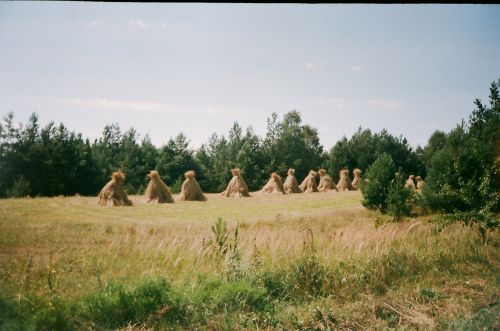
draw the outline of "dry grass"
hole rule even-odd
[[[498,280],[493,276],[499,268],[499,237],[497,233],[489,233],[489,246],[480,245],[475,229],[452,225],[439,233],[422,218],[375,227],[376,214],[362,208],[360,191],[284,195],[255,195],[248,199],[227,199],[216,194],[207,194],[208,202],[182,202],[155,205],[147,204],[144,196],[131,196],[134,207],[104,207],[97,205],[97,198],[71,197],[0,200],[0,288],[11,297],[22,296],[28,292],[42,295],[47,292],[49,273],[52,286],[62,295],[75,298],[95,290],[108,281],[119,281],[133,286],[140,278],[166,276],[178,285],[194,282],[199,272],[216,277],[220,275],[220,268],[206,252],[205,245],[212,236],[210,227],[219,217],[227,222],[230,233],[239,224],[239,247],[243,269],[248,268],[256,248],[261,256],[264,270],[284,270],[304,252],[303,229],[307,227],[313,231],[317,261],[331,270],[339,270],[340,284],[331,281],[334,295],[297,305],[284,306],[277,314],[284,319],[299,316],[307,321],[316,306],[333,308],[339,315],[345,328],[375,328],[387,326],[386,315],[396,325],[430,329],[461,314],[465,316],[499,295]],[[433,288],[441,297],[428,301],[422,300],[421,289]],[[389,268],[401,268],[401,279]],[[379,282],[383,288],[382,295],[376,295]]]

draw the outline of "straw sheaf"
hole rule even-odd
[[[355,176],[360,176],[362,172],[360,169],[356,168],[353,172]]]
[[[232,175],[235,176],[240,176],[240,170],[239,168],[235,168],[231,170]]]
[[[292,168],[290,168],[287,173],[288,175],[293,176],[295,174],[295,170]]]
[[[159,178],[159,174],[158,171],[154,170],[152,170],[147,176],[151,179],[155,178]]]
[[[174,201],[171,194],[170,190],[166,184],[161,179],[158,172],[152,169],[148,175],[150,182],[149,182],[145,192],[145,195],[149,203],[153,201],[157,203],[173,203]]]
[[[188,179],[193,179],[195,176],[195,171],[193,170],[189,170],[191,171],[188,171],[184,174],[187,180]]]
[[[125,179],[126,174],[120,171],[117,171],[112,173],[112,179],[116,181],[124,181]]]
[[[324,176],[326,174],[326,170],[324,169],[320,169],[319,171],[319,175],[322,176]]]

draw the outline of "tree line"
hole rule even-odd
[[[180,188],[185,170],[195,170],[201,187],[207,192],[221,192],[231,178],[230,168],[239,167],[250,189],[256,190],[262,187],[274,170],[283,176],[290,167],[295,169],[297,178],[304,178],[311,169],[325,168],[337,180],[339,170],[345,167],[364,169],[373,162],[381,151],[391,153],[409,173],[425,168],[418,155],[402,137],[395,137],[384,131],[374,134],[368,129],[361,129],[349,139],[345,137],[328,152],[322,146],[316,129],[302,123],[300,112],[290,111],[280,119],[275,112],[267,120],[267,129],[264,136],[259,137],[251,127],[244,129],[236,121],[226,135],[215,133],[196,150],[190,149],[188,138],[181,132],[162,146],[156,147],[147,135],[141,138],[133,127],[123,132],[118,124],[105,125],[101,136],[93,141],[85,138],[79,133],[72,132],[63,124],[48,123],[44,128],[40,126],[38,114],[33,113],[25,124],[14,122],[14,113],[7,113],[0,125],[0,197],[24,196],[89,195],[95,195],[108,180],[112,171],[119,169],[127,174],[126,189],[130,194],[138,194],[143,192],[147,183],[146,176],[150,170],[158,170],[164,180],[175,192]]]
[[[432,134],[426,146],[413,149],[404,136],[395,136],[384,130],[377,132],[361,128],[348,139],[345,135],[328,152],[320,142],[317,129],[303,123],[299,111],[290,111],[281,118],[274,112],[267,120],[266,134],[258,136],[251,127],[244,129],[236,121],[226,134],[214,134],[196,150],[190,149],[188,138],[181,132],[161,147],[155,146],[147,135],[141,138],[133,127],[123,132],[118,124],[105,125],[101,137],[92,141],[70,130],[63,124],[50,123],[42,127],[37,114],[33,113],[25,124],[15,122],[13,113],[7,113],[0,125],[0,197],[75,195],[96,195],[115,170],[119,169],[127,174],[126,189],[130,194],[143,194],[147,181],[147,172],[156,169],[173,192],[178,192],[186,170],[195,170],[202,189],[206,192],[222,192],[231,178],[230,168],[239,167],[250,190],[259,190],[274,171],[284,176],[288,168],[295,168],[298,180],[304,178],[311,169],[325,168],[334,180],[338,180],[340,170],[358,168],[365,172],[382,155],[389,155],[393,164],[392,168],[402,174],[413,174],[423,176],[428,184],[429,203],[434,209],[467,208],[475,207],[488,200],[490,204],[498,205],[498,198],[493,193],[498,194],[498,158],[500,142],[498,83],[493,81],[490,91],[490,105],[486,106],[476,99],[476,107],[467,123],[463,122],[449,133],[437,131]]]

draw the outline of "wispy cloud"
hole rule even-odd
[[[101,24],[96,20],[91,20],[93,21],[89,21],[85,23],[85,28],[89,29],[93,29],[99,26]]]
[[[310,70],[314,70],[318,68],[318,65],[312,62],[307,62],[305,65],[306,69]]]
[[[161,103],[149,101],[143,102],[138,102],[118,100],[101,98],[64,98],[59,100],[68,105],[79,107],[83,107],[99,109],[116,110],[139,111],[174,112],[178,110],[174,107],[170,106],[161,104]]]
[[[142,21],[138,19],[134,20],[131,20],[128,22],[128,26],[131,28],[146,29],[147,27],[147,25]]]
[[[336,97],[330,97],[328,98],[319,98],[315,100],[315,103],[320,106],[324,106],[340,110],[345,108],[345,100],[344,98]]]
[[[351,71],[355,72],[359,72],[363,71],[363,67],[359,65],[354,65],[351,67]]]
[[[401,105],[397,101],[389,99],[372,99],[368,100],[368,105],[375,108],[393,110],[397,110],[401,108]]]

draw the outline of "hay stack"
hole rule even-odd
[[[127,194],[124,189],[123,185],[125,178],[125,174],[120,171],[112,172],[111,180],[104,186],[100,192],[99,197],[99,204],[105,206],[110,199],[114,206],[131,206],[132,202],[128,198]]]
[[[145,193],[148,203],[152,201],[158,203],[173,203],[174,201],[172,195],[168,186],[164,183],[160,177],[158,171],[152,170],[148,175],[150,180],[146,189]]]
[[[354,174],[354,178],[351,184],[351,185],[354,190],[359,190],[360,188],[361,179],[361,175],[362,171],[359,169],[354,169],[353,174]]]
[[[320,179],[318,187],[318,191],[321,192],[326,192],[332,190],[337,190],[335,185],[331,177],[327,174],[325,169],[320,169],[319,171]]]
[[[192,171],[188,171],[184,174],[186,178],[181,187],[181,191],[177,197],[176,201],[205,201],[207,200],[201,189],[200,185],[198,183],[195,178],[195,170],[190,170]]]
[[[283,182],[280,176],[275,172],[273,172],[269,180],[266,184],[261,190],[260,193],[265,194],[285,194]]]
[[[294,176],[295,170],[291,168],[288,171],[288,175],[284,183],[284,192],[287,193],[302,193],[302,191],[299,186],[297,181],[295,175]]]
[[[313,170],[311,170],[308,175],[302,182],[300,185],[300,189],[305,193],[307,193],[318,192],[318,188],[317,186],[316,179],[317,173]]]
[[[417,191],[421,191],[422,189],[425,185],[425,183],[420,176],[416,176],[418,177],[415,177],[416,181],[416,187]]]
[[[412,190],[415,190],[414,175],[410,175],[405,184],[404,187]]]
[[[340,171],[340,178],[338,183],[337,184],[337,188],[340,192],[341,191],[353,190],[353,189],[350,178],[349,177],[349,171],[348,169],[344,169]]]
[[[236,168],[231,170],[233,177],[230,181],[226,189],[226,190],[221,193],[221,196],[228,197],[250,197],[250,195],[248,191],[248,187],[244,180],[243,179],[240,174],[240,168]]]

